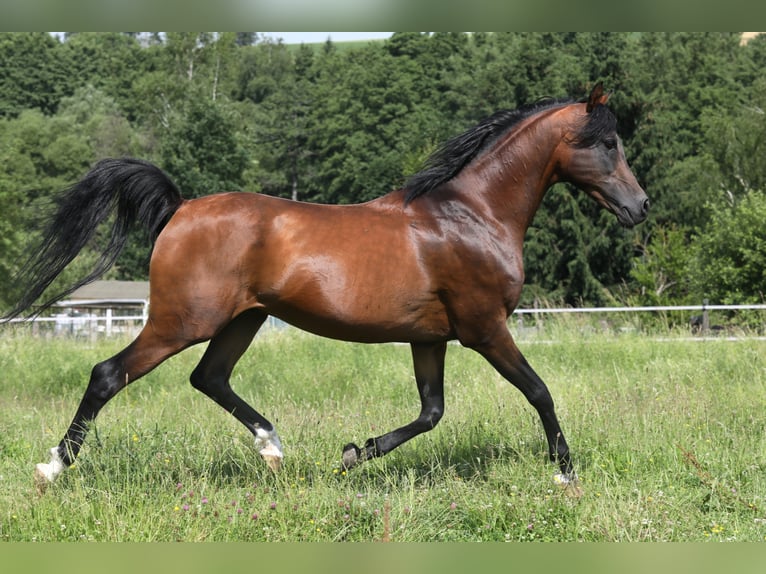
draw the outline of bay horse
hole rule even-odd
[[[28,312],[54,279],[94,235],[97,225],[111,217],[113,233],[91,275],[36,307],[36,313],[100,275],[114,263],[134,224],[146,228],[154,244],[150,264],[150,304],[147,322],[135,340],[115,356],[95,365],[77,411],[61,442],[50,450],[50,462],[37,464],[34,477],[41,492],[76,460],[90,424],[110,398],[173,355],[197,343],[210,343],[190,377],[191,384],[237,418],[254,436],[256,449],[270,467],[278,470],[284,454],[274,425],[237,395],[230,385],[231,371],[269,315],[321,336],[362,343],[409,342],[420,401],[420,414],[410,423],[358,445],[349,442],[341,451],[345,469],[382,455],[437,425],[444,412],[443,383],[447,343],[453,340],[481,354],[503,377],[518,388],[540,416],[558,484],[579,489],[569,449],[560,427],[549,390],[522,355],[509,332],[506,321],[518,303],[523,284],[522,241],[547,189],[557,182],[569,182],[591,196],[628,228],[646,219],[650,201],[629,168],[603,86],[599,83],[584,100],[552,99],[497,113],[443,144],[403,187],[367,203],[341,206],[304,203],[253,193],[229,192],[186,200],[162,169],[138,159],[106,159],[97,163],[82,179],[59,196],[39,246],[19,275],[30,288],[5,320]]]

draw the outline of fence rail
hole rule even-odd
[[[34,333],[55,336],[75,336],[92,338],[125,333],[135,336],[146,323],[148,316],[148,305],[144,306],[134,314],[116,314],[113,308],[99,308],[100,314],[93,312],[75,314],[64,312],[48,317],[37,317],[29,319],[13,319],[7,323],[17,325],[30,325]],[[530,316],[539,321],[545,315],[578,314],[582,315],[603,314],[667,313],[688,312],[693,314],[690,318],[689,325],[702,333],[710,331],[710,311],[766,311],[766,304],[716,305],[704,301],[700,305],[596,307],[549,308],[541,307],[516,309],[512,315],[517,316],[518,327],[524,329],[524,318]],[[271,316],[267,325],[278,328],[287,326],[287,324]],[[58,309],[65,312],[70,306],[66,305]],[[766,330],[766,320],[763,320],[761,330]]]
[[[766,310],[766,304],[738,305],[709,305],[704,303],[699,305],[667,306],[641,306],[619,307],[572,308],[533,308],[515,309],[514,314],[558,313],[597,313],[620,312],[651,312],[674,311],[698,311],[702,313],[713,310]]]

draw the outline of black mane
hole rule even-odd
[[[513,127],[523,120],[539,112],[555,107],[574,103],[574,99],[566,98],[561,99],[548,98],[511,110],[501,110],[484,119],[480,123],[463,133],[450,139],[440,146],[426,161],[423,170],[409,177],[403,188],[407,191],[405,203],[409,203],[418,197],[429,192],[452,179],[467,165],[489,148]],[[614,130],[616,121],[613,115],[606,106],[598,105],[589,116],[589,121],[584,125],[573,144],[579,147],[590,147],[608,130]]]

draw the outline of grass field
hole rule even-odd
[[[529,360],[550,387],[586,493],[579,499],[570,498],[554,486],[539,418],[517,390],[500,378],[479,356],[456,345],[447,352],[446,413],[439,426],[388,455],[344,473],[338,469],[342,444],[360,442],[414,419],[419,409],[407,345],[364,346],[328,341],[289,330],[262,333],[239,364],[233,379],[234,389],[276,424],[287,456],[280,474],[272,473],[255,452],[250,434],[231,416],[189,386],[187,378],[204,348],[191,348],[122,392],[103,410],[76,463],[41,497],[35,492],[31,472],[65,431],[81,396],[92,365],[119,350],[127,341],[80,342],[36,339],[5,330],[0,335],[0,541],[764,541],[766,535],[766,342],[754,339],[693,341],[671,336],[661,341],[636,335],[614,336],[559,332],[549,339],[519,343]]]

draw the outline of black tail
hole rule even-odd
[[[19,316],[30,308],[63,270],[93,237],[99,225],[117,210],[108,244],[91,272],[72,286],[48,298],[37,306],[36,315],[80,287],[95,280],[112,266],[125,245],[131,228],[137,224],[146,228],[153,243],[183,201],[180,192],[166,173],[150,163],[135,159],[106,159],[101,161],[79,182],[64,191],[55,201],[55,209],[47,221],[39,244],[35,246],[29,259],[15,278],[17,284],[25,286],[25,293],[15,307],[4,316],[4,321]]]

